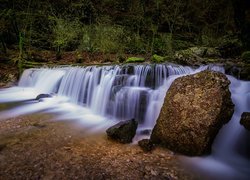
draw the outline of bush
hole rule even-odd
[[[242,60],[247,61],[245,62],[250,62],[250,51],[247,51],[243,52],[241,56]]]
[[[91,25],[87,25],[83,27],[81,31],[82,37],[80,41],[80,44],[78,48],[79,50],[83,50],[91,52],[95,51],[99,51],[103,53],[121,53],[123,52],[125,48],[124,37],[125,37],[123,28],[119,26],[103,25],[94,25],[96,26]]]
[[[78,41],[78,36],[80,32],[80,22],[78,21],[71,21],[63,19],[57,18],[53,18],[51,19],[55,22],[53,28],[53,38],[54,36],[53,43],[54,47],[58,48],[59,50],[61,49],[74,50],[78,45],[76,44],[80,43]]]
[[[143,62],[145,61],[145,58],[141,57],[129,57],[126,61],[126,63],[130,63]]]

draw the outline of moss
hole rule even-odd
[[[154,54],[151,59],[151,61],[156,63],[160,63],[165,61],[165,58],[156,54]]]
[[[131,63],[140,62],[144,62],[145,60],[145,58],[141,57],[129,57],[126,61],[126,63]]]
[[[176,52],[176,53],[177,58],[193,58],[194,56],[193,52],[191,51],[193,50],[187,49],[185,50],[181,50]]]
[[[211,63],[215,63],[219,61],[219,59],[213,58],[206,58],[205,61]]]
[[[250,62],[250,51],[247,51],[243,52],[241,56],[242,60],[247,61],[245,62]]]

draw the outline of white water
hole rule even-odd
[[[241,114],[244,112],[250,112],[250,82],[242,81],[238,80],[231,76],[227,76],[231,82],[230,88],[232,100],[235,105],[234,112],[231,120],[227,124],[223,126],[216,138],[212,148],[212,154],[206,157],[184,158],[187,160],[187,164],[190,164],[204,173],[207,177],[207,179],[250,179],[250,134],[240,123]]]
[[[0,103],[7,103],[20,101],[21,103],[13,108],[0,112],[0,119],[4,119],[26,114],[37,112],[48,112],[58,114],[57,119],[73,119],[80,120],[83,126],[94,132],[105,129],[117,121],[135,118],[139,123],[138,132],[147,129],[152,129],[160,112],[164,99],[166,93],[172,82],[177,78],[181,76],[198,72],[207,69],[224,72],[224,68],[217,66],[203,66],[196,69],[181,66],[161,64],[163,65],[111,66],[105,66],[73,67],[46,69],[29,69],[24,72],[17,87],[0,90]],[[250,165],[249,161],[246,157],[246,152],[238,153],[235,149],[236,146],[243,150],[246,144],[244,135],[250,136],[239,123],[241,113],[245,111],[250,111],[250,83],[238,80],[228,75],[231,82],[230,88],[235,106],[235,112],[232,119],[220,132],[213,146],[213,152],[211,156],[200,158],[188,158],[188,161],[210,174],[210,177],[219,179],[224,178],[245,178],[250,176],[249,170]],[[53,94],[54,96],[43,101],[34,100],[36,96],[43,93]],[[241,141],[240,145],[234,143]]]

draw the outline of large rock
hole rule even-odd
[[[194,75],[190,75],[178,78],[173,83],[168,91],[160,114],[151,136],[152,143],[160,144],[176,152],[188,155],[201,155],[210,152],[212,143],[221,127],[230,120],[233,113],[234,106],[231,100],[229,88],[230,81],[221,73],[209,71],[204,71]]]
[[[112,139],[122,143],[128,143],[132,142],[132,140],[136,133],[136,131],[138,124],[134,119],[131,120],[123,121],[107,129],[106,132],[109,138],[110,137]]]
[[[250,112],[244,112],[243,114],[242,112],[240,123],[242,125],[248,130],[250,131]]]

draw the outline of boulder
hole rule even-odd
[[[107,129],[106,132],[108,136],[108,137],[121,143],[131,143],[134,136],[135,136],[137,127],[138,126],[138,122],[134,119],[131,120],[123,121],[122,121],[115,125]]]
[[[244,112],[243,114],[242,112],[240,123],[242,125],[248,130],[250,131],[250,112]]]
[[[156,124],[152,131],[151,140],[153,143],[162,145],[173,151],[187,155],[193,156],[206,154],[210,152],[212,143],[223,124],[227,123],[232,117],[234,106],[231,100],[231,94],[229,90],[229,86],[230,82],[224,74],[207,70],[196,74],[182,77],[175,80],[168,91],[158,119]]]
[[[142,139],[144,140],[140,140],[138,143],[138,144],[144,152],[151,152],[155,147],[153,143],[152,143],[150,139]]]

